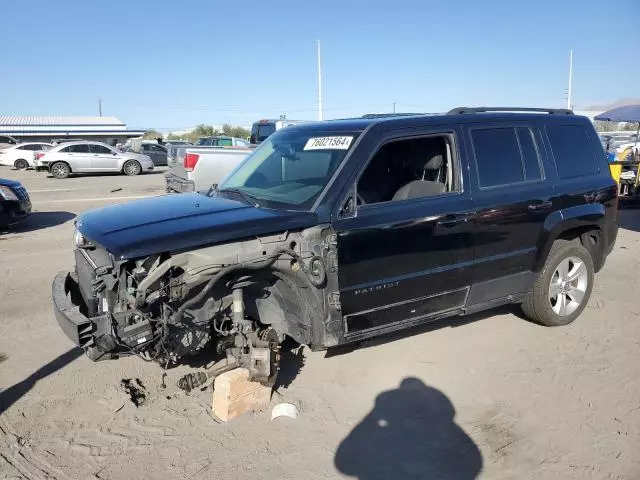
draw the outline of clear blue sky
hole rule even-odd
[[[103,114],[118,116],[132,127],[179,129],[202,123],[250,124],[254,119],[287,113],[289,118],[316,119],[316,39],[321,39],[326,119],[391,110],[394,101],[398,111],[440,111],[463,104],[563,106],[568,74],[568,50],[574,49],[574,80],[573,103],[578,108],[640,95],[640,0],[536,0],[532,1],[454,0],[448,2],[424,0],[321,0],[314,2],[290,0],[226,2],[209,0],[157,1],[24,0],[3,2],[0,41],[3,53],[0,65],[0,115],[96,115],[98,95],[103,98]]]

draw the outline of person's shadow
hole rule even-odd
[[[427,386],[417,378],[404,378],[399,388],[381,393],[377,398],[373,409],[350,433],[341,443],[335,455],[334,463],[339,471],[362,480],[385,479],[463,480],[474,479],[481,472],[483,463],[480,451],[468,435],[454,422],[455,410],[448,398],[438,390]]]

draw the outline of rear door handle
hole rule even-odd
[[[462,214],[460,215],[446,215],[441,219],[437,221],[437,225],[442,227],[449,228],[459,224],[468,222],[471,216],[470,214]]]
[[[550,201],[543,201],[539,202],[528,205],[529,210],[534,211],[545,210],[550,209],[553,205],[554,204]]]

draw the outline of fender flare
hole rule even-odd
[[[556,211],[549,215],[545,220],[542,232],[538,241],[536,257],[534,261],[533,272],[540,272],[544,266],[550,250],[554,242],[565,232],[576,229],[592,228],[596,227],[603,235],[605,232],[603,228],[605,220],[605,205],[598,203],[580,205]],[[597,254],[597,258],[593,259],[596,266],[602,263],[605,254],[604,249],[606,242],[604,238],[600,242],[600,248],[598,252],[591,252]]]

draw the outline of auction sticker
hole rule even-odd
[[[331,136],[327,137],[320,137],[310,138],[306,143],[303,150],[337,149],[340,150],[346,150],[349,148],[353,138],[352,136]]]

